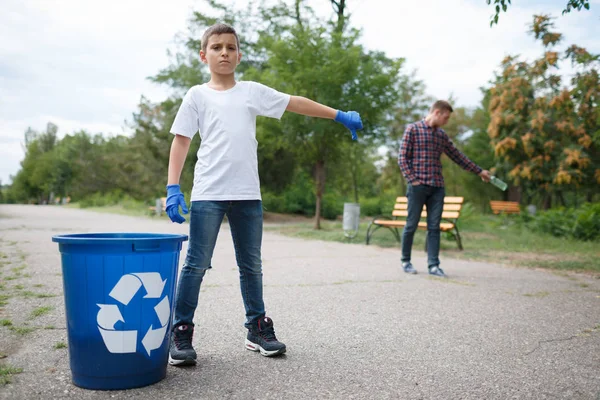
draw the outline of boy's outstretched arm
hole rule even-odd
[[[166,212],[172,222],[182,223],[186,220],[179,214],[179,207],[181,206],[183,213],[187,215],[188,211],[184,196],[181,191],[179,183],[180,177],[191,142],[190,138],[180,135],[176,135],[171,144],[168,172],[167,196],[166,205]]]
[[[304,97],[298,96],[291,96],[286,110],[292,112],[312,117],[317,117],[322,118],[333,119],[337,122],[341,123],[351,131],[353,140],[357,140],[356,130],[359,130],[363,128],[362,120],[357,112],[353,111],[346,112],[337,110]]]

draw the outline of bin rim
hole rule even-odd
[[[103,244],[119,242],[144,241],[164,240],[184,242],[188,240],[188,235],[182,234],[158,233],[134,232],[99,232],[97,233],[88,233],[68,234],[56,235],[52,236],[52,241],[61,244]]]

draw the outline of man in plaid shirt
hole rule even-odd
[[[453,110],[448,102],[440,100],[434,103],[428,115],[422,120],[408,125],[404,134],[398,159],[399,166],[408,183],[407,197],[408,201],[408,214],[402,237],[402,267],[406,273],[416,274],[417,272],[411,263],[411,252],[414,234],[418,226],[423,206],[427,206],[427,246],[429,274],[442,277],[446,276],[443,270],[439,267],[440,225],[445,193],[440,156],[444,153],[465,170],[476,173],[487,183],[490,179],[490,172],[479,167],[454,146],[451,140],[441,127],[447,123]]]

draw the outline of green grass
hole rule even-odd
[[[1,320],[0,321],[0,326],[12,326],[12,321],[11,321],[7,319],[3,319]]]
[[[0,365],[0,385],[4,386],[12,382],[12,376],[23,372],[23,369],[19,368],[17,368],[7,365]]]
[[[20,274],[22,270],[24,270],[26,267],[26,265],[19,265],[21,266],[11,268],[11,271],[15,273],[16,274]]]
[[[29,291],[23,291],[18,293],[18,295],[27,298],[50,298],[55,297],[58,295],[44,293],[40,293]]]
[[[35,330],[34,328],[30,327],[24,327],[10,326],[9,329],[16,334],[19,335],[23,336]]]
[[[513,218],[506,219],[490,215],[482,215],[465,212],[459,220],[458,225],[463,241],[464,251],[459,251],[455,242],[448,234],[442,233],[441,256],[451,258],[467,259],[529,267],[563,270],[584,271],[600,273],[600,259],[598,251],[599,242],[584,242],[535,233],[520,224]],[[362,218],[357,236],[351,240],[344,237],[341,221],[322,221],[320,230],[313,230],[313,222],[288,223],[276,226],[265,225],[265,230],[293,237],[315,240],[332,241],[351,244],[365,244],[366,230],[372,218]],[[387,228],[381,228],[372,236],[371,245],[383,247],[400,247],[394,236]],[[425,231],[419,230],[415,235],[412,251],[424,251]]]
[[[11,297],[7,295],[0,295],[0,307],[8,304],[8,299]]]
[[[67,347],[66,343],[62,342],[59,342],[55,344],[54,348],[57,349],[62,349]]]
[[[39,307],[33,310],[30,315],[30,319],[33,319],[39,317],[48,313],[54,309],[53,307],[49,306],[42,306],[44,307]]]

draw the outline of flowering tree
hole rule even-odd
[[[498,163],[497,169],[506,173],[513,184],[528,192],[542,194],[548,207],[553,194],[564,204],[563,192],[585,191],[590,200],[600,181],[600,110],[597,105],[600,98],[600,83],[598,71],[600,56],[591,54],[583,48],[573,45],[561,53],[555,49],[562,39],[562,34],[551,31],[553,24],[551,18],[546,15],[535,16],[530,32],[543,44],[544,50],[542,57],[532,62],[521,61],[516,57],[510,56],[501,61],[502,72],[497,75],[493,86],[490,90],[491,96],[489,108],[491,119],[488,130]],[[571,78],[567,85],[563,84],[564,75],[559,75],[559,61],[570,60],[572,69]]]

